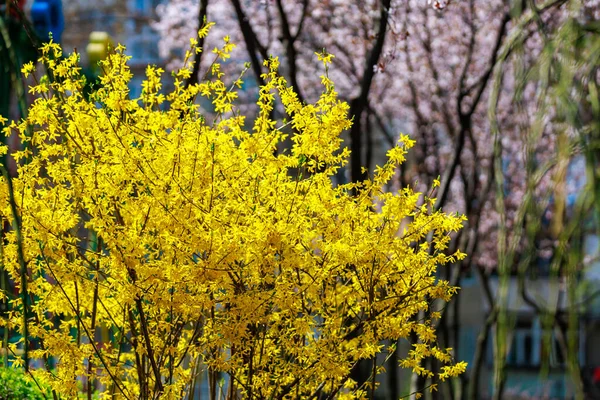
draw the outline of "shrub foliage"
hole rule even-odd
[[[39,388],[31,379],[28,379],[23,370],[9,367],[0,367],[0,399],[7,400],[17,399],[28,400],[42,400],[47,399],[50,394],[46,387]]]
[[[1,259],[19,297],[10,297],[11,312],[1,321],[5,328],[19,331],[23,339],[10,350],[27,349],[14,363],[27,365],[36,359],[47,367],[32,370],[33,376],[67,398],[101,387],[105,397],[178,399],[187,396],[199,372],[207,370],[213,398],[220,391],[230,398],[362,398],[374,389],[375,378],[359,387],[349,374],[359,360],[373,360],[372,377],[382,372],[381,361],[395,347],[383,345],[414,334],[419,339],[400,365],[441,380],[464,372],[465,363],[453,361],[450,350],[438,347],[432,323],[440,314],[429,308],[433,299],[448,301],[457,289],[435,277],[437,267],[464,257],[464,253],[446,254],[451,232],[461,228],[464,217],[433,210],[433,199],[408,189],[384,191],[413,141],[404,135],[388,154],[389,161],[364,182],[336,185],[333,178],[346,163],[350,152],[342,146],[341,133],[350,126],[347,103],[340,101],[326,72],[322,77],[323,93],[314,104],[301,104],[278,70],[278,58],[270,59],[257,102],[260,111],[250,125],[233,105],[241,80],[226,81],[218,63],[227,59],[234,46],[226,39],[222,48],[214,50],[215,61],[201,83],[185,86],[193,68],[190,61],[174,75],[174,90],[163,95],[160,67],[148,66],[140,98],[130,99],[128,85],[132,77],[123,47],[117,47],[101,65],[100,85],[90,98],[83,94],[84,82],[76,53],[63,57],[59,44],[45,44],[40,60],[49,72],[30,88],[37,96],[25,120],[5,126],[4,135],[19,133],[23,148],[8,155],[18,163],[13,178],[5,168],[0,190],[0,214],[13,227],[5,231]],[[420,362],[430,356],[442,362],[440,371],[427,371]],[[278,101],[289,118],[280,123],[270,117]],[[214,113],[203,112],[196,101],[203,96],[213,103]],[[332,55],[318,54],[327,69]],[[186,60],[199,49],[193,39]],[[35,70],[31,63],[22,69],[26,76]],[[227,378],[220,388],[216,377]],[[286,137],[291,145],[281,152]]]

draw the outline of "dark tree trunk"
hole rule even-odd
[[[362,172],[363,162],[362,149],[363,151],[362,137],[364,133],[362,125],[362,117],[369,104],[368,98],[375,72],[374,68],[378,63],[383,50],[389,17],[389,11],[391,0],[382,0],[381,2],[377,37],[375,43],[368,56],[363,75],[360,92],[359,96],[351,100],[350,107],[350,115],[353,120],[353,124],[350,130],[351,150],[351,178],[354,183],[362,180],[367,176]]]
[[[186,86],[194,85],[194,84],[198,83],[198,78],[202,56],[203,52],[196,52],[194,59],[194,64],[192,73],[190,77],[186,82]],[[207,14],[208,0],[201,0],[200,3],[198,18],[198,29],[202,28],[205,23],[207,19]],[[204,38],[198,38],[198,47],[203,48],[204,46]]]

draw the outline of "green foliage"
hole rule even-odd
[[[46,397],[43,392],[34,381],[26,375],[23,369],[10,367],[6,368],[2,367],[0,370],[0,400],[43,400],[48,397],[49,391],[46,390]]]

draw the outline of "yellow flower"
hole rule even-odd
[[[321,61],[326,65],[332,63],[332,60],[335,56],[326,52],[324,49],[322,52],[315,52],[319,61]]]
[[[31,73],[35,70],[35,65],[34,67],[33,62],[30,61],[30,62],[23,64],[21,71],[24,74],[25,78],[28,78]]]

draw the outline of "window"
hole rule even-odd
[[[127,42],[127,49],[132,58],[132,64],[156,64],[160,62],[157,43],[159,38],[157,33],[148,26],[143,26],[139,32],[131,32]]]
[[[155,11],[156,6],[162,1],[158,0],[130,0],[129,5],[130,10],[135,13],[139,15],[153,15]]]
[[[506,359],[506,366],[514,368],[539,368],[543,362],[549,362],[550,367],[558,368],[565,367],[566,359],[559,342],[554,331],[551,332],[551,342],[549,347],[545,346],[544,339],[544,335],[549,333],[544,331],[538,317],[531,315],[522,315],[517,317],[514,327],[508,338],[508,351]],[[488,342],[487,355],[488,366],[492,366],[494,361],[494,352],[495,340],[493,332]],[[578,356],[582,363],[584,362],[584,339],[583,330],[580,326],[579,354]]]
[[[538,318],[523,318],[517,320],[512,336],[512,339],[509,344],[510,348],[507,358],[507,366],[530,367],[536,367],[540,365],[541,353],[540,355],[541,345],[541,330]]]

